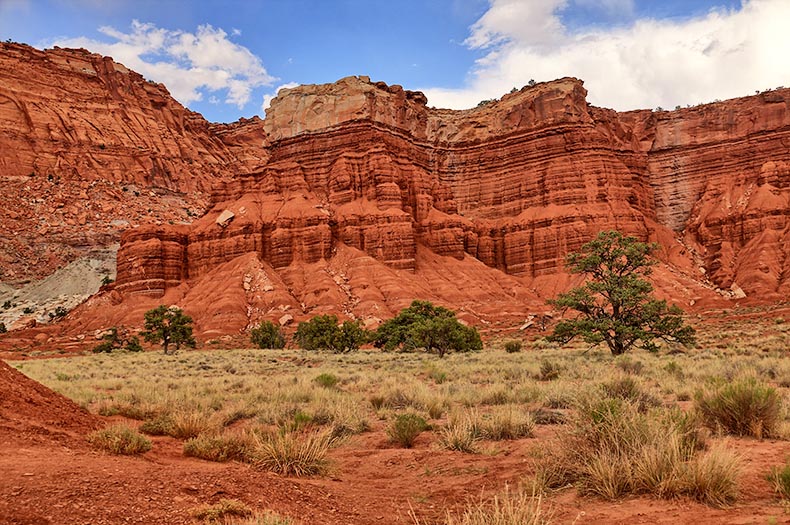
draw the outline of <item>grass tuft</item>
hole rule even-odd
[[[784,465],[773,467],[766,478],[769,482],[777,494],[779,494],[782,499],[786,500],[790,500],[790,463],[786,462]]]
[[[728,384],[716,386],[711,389],[698,391],[695,396],[695,408],[704,423],[711,429],[736,436],[752,436],[759,439],[778,436],[782,411],[782,400],[775,389],[759,382],[755,377],[747,377]]]
[[[523,491],[513,494],[506,487],[505,492],[501,495],[494,496],[491,501],[473,504],[456,517],[448,514],[446,525],[547,525],[550,521],[550,517],[542,510],[542,500],[541,496],[527,493]]]
[[[306,434],[301,434],[293,432],[279,432],[273,435],[265,436],[256,436],[253,452],[253,461],[259,468],[275,472],[283,475],[300,477],[305,476],[319,475],[325,473],[328,467],[328,461],[326,457],[332,442],[330,432],[323,431]]]
[[[205,524],[223,524],[228,523],[234,518],[250,518],[254,516],[252,509],[241,501],[233,499],[220,499],[218,503],[211,505],[205,505],[197,508],[192,511],[192,516],[197,520]]]
[[[94,447],[114,454],[123,455],[133,455],[143,453],[149,451],[152,447],[151,442],[137,431],[125,425],[114,425],[105,429],[94,432],[88,436],[88,440]]]
[[[183,446],[183,454],[188,457],[194,457],[210,461],[223,462],[235,460],[238,461],[248,461],[252,444],[252,437],[248,434],[228,434],[212,435],[202,434],[185,442]]]

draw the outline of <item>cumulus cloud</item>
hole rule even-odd
[[[225,92],[225,102],[241,109],[249,102],[253,90],[258,87],[271,85],[276,79],[267,73],[260,59],[244,47],[229,40],[226,32],[207,24],[199,26],[195,33],[179,30],[170,30],[134,20],[128,33],[109,27],[101,27],[99,31],[114,41],[106,42],[83,37],[60,40],[52,44],[64,47],[84,47],[94,52],[110,56],[149,79],[165,84],[175,98],[185,105],[202,100],[205,93]]]
[[[261,112],[265,113],[266,109],[270,106],[271,101],[277,96],[278,92],[282,89],[288,89],[300,86],[300,84],[293,82],[283,84],[279,85],[274,89],[272,93],[264,94],[263,98],[263,102],[261,108]]]
[[[480,100],[498,97],[515,87],[521,87],[531,79],[542,81],[571,76],[583,79],[592,104],[623,110],[693,104],[746,95],[761,90],[790,84],[790,33],[785,26],[790,17],[790,3],[786,0],[745,0],[739,9],[716,9],[695,18],[680,20],[637,19],[625,26],[570,29],[563,24],[561,14],[570,5],[594,5],[602,9],[634,9],[632,0],[491,0],[490,8],[471,28],[465,44],[471,48],[484,50],[485,54],[469,73],[467,85],[461,89],[424,89],[431,105],[454,108],[474,107]]]

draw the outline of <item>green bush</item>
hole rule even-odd
[[[295,336],[296,343],[305,350],[316,351],[330,351],[334,353],[345,353],[357,350],[363,344],[368,341],[368,332],[362,328],[357,321],[344,321],[342,325],[338,325],[338,318],[334,315],[320,315],[314,317],[309,321],[299,323]]]
[[[482,341],[478,332],[475,328],[463,325],[455,316],[455,312],[440,306],[435,306],[429,302],[414,300],[410,307],[401,310],[396,317],[382,324],[376,332],[373,341],[375,346],[389,351],[397,349],[408,351],[420,348],[443,357],[449,351],[463,352],[482,350]]]
[[[144,351],[137,336],[132,336],[127,342],[125,348],[127,351],[134,352],[139,352]]]
[[[510,340],[504,343],[504,348],[507,353],[516,353],[521,351],[522,347],[522,342],[518,340]]]
[[[318,375],[314,380],[317,384],[325,388],[332,388],[336,386],[339,381],[338,377],[330,373],[323,373]]]
[[[703,422],[711,429],[738,436],[751,436],[759,438],[778,436],[781,419],[782,405],[781,398],[775,389],[759,382],[752,376],[706,390],[697,391],[695,397],[695,407]]]
[[[2,322],[0,322],[0,334],[8,332],[7,331],[6,325]]]
[[[397,443],[406,448],[411,448],[416,440],[418,435],[427,429],[427,423],[425,419],[416,414],[410,413],[399,414],[387,429],[387,433],[391,441]]]
[[[172,416],[164,414],[144,421],[139,428],[140,431],[146,434],[155,436],[172,435],[174,431],[174,422]]]
[[[252,343],[263,349],[282,349],[285,345],[285,339],[279,327],[270,321],[264,320],[255,328],[251,329],[251,339]]]

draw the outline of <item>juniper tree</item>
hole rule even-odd
[[[561,294],[548,303],[563,310],[576,310],[578,317],[561,321],[547,339],[564,344],[579,336],[589,344],[605,343],[614,355],[623,354],[635,346],[651,351],[657,351],[656,340],[679,343],[688,346],[695,344],[695,330],[684,322],[682,309],[652,296],[653,287],[644,277],[650,274],[651,268],[657,261],[651,256],[659,246],[654,243],[645,243],[616,231],[603,231],[593,240],[583,245],[580,251],[567,255],[566,265],[572,273],[587,275],[588,279],[583,285]]]

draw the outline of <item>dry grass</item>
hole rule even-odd
[[[383,426],[397,413],[407,411],[431,421],[433,429],[422,441],[465,452],[479,451],[482,440],[523,439],[532,435],[536,416],[540,423],[566,423],[540,431],[557,433],[560,445],[555,449],[541,439],[542,453],[536,460],[538,481],[546,487],[577,486],[582,492],[612,498],[631,493],[668,497],[686,495],[717,505],[733,500],[736,460],[716,448],[704,452],[705,435],[695,418],[669,409],[679,400],[690,400],[694,385],[734,383],[746,375],[785,398],[790,387],[790,361],[784,356],[790,342],[790,323],[774,323],[769,315],[770,326],[726,323],[700,335],[701,349],[674,355],[636,353],[614,359],[606,350],[581,348],[561,349],[541,341],[526,342],[521,352],[507,353],[500,345],[476,354],[451,354],[440,360],[420,354],[363,351],[348,355],[306,354],[298,350],[189,351],[170,356],[154,353],[93,354],[67,359],[38,359],[15,364],[22,372],[66,395],[89,410],[143,420],[140,431],[191,440],[184,453],[212,459],[234,457],[233,447],[223,440],[249,430],[258,436],[249,452],[257,465],[294,475],[298,472],[321,473],[325,468],[325,454],[314,469],[308,456],[294,451],[328,448],[316,445]],[[748,434],[782,437],[790,424],[786,410],[739,402],[738,406],[752,406],[759,415],[748,426]],[[590,398],[619,405],[618,419],[601,407],[591,412]],[[714,430],[725,427],[722,423],[707,424]],[[719,390],[712,387],[704,391],[706,396]],[[496,444],[502,451],[511,445]]]
[[[88,436],[88,441],[95,447],[113,454],[124,455],[133,455],[143,453],[151,450],[152,446],[151,442],[135,430],[125,425],[114,425],[105,429],[94,432]]]
[[[489,501],[482,501],[470,506],[457,516],[448,515],[445,525],[549,525],[550,517],[543,509],[542,496],[521,491],[512,494],[507,487],[503,494],[495,496]]]
[[[211,505],[204,505],[193,510],[192,515],[198,521],[205,524],[227,524],[238,523],[235,518],[252,518],[254,514],[253,510],[241,501],[233,499],[221,499],[218,503]]]
[[[297,477],[319,475],[325,473],[328,467],[328,461],[326,457],[332,443],[331,435],[327,432],[313,432],[306,434],[302,434],[291,432],[281,432],[273,435],[261,436],[255,436],[255,443],[252,452],[252,460],[255,465],[264,470],[272,471],[284,475]]]
[[[770,471],[766,478],[769,482],[776,493],[784,500],[790,500],[790,463],[786,462],[785,465],[773,467]]]
[[[233,460],[240,461],[249,461],[251,451],[254,445],[254,437],[249,433],[225,433],[221,434],[202,434],[186,441],[183,446],[183,454],[188,457],[193,457],[216,462],[224,462]]]
[[[741,436],[751,436],[760,439],[766,437],[776,437],[779,433],[782,410],[782,400],[775,389],[761,382],[755,377],[746,377],[731,383],[716,385],[706,390],[698,391],[695,397],[695,408],[707,426],[720,432]]]
[[[732,503],[737,498],[738,458],[722,449],[713,449],[706,453],[699,453],[704,444],[692,420],[680,412],[661,410],[646,412],[635,403],[616,398],[589,400],[580,406],[572,427],[565,432],[557,449],[535,461],[539,483],[543,489],[562,487],[574,483],[581,493],[612,500],[631,494],[646,494],[663,498],[670,498],[685,495],[713,506],[723,506]]]

